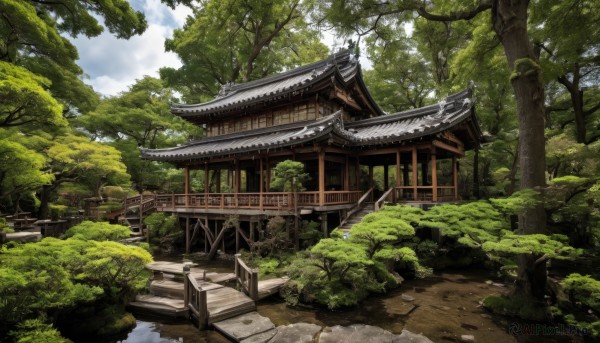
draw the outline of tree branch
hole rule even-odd
[[[441,15],[429,13],[424,7],[417,8],[417,13],[422,17],[428,20],[445,22],[454,21],[465,20],[469,20],[473,18],[480,13],[484,11],[488,10],[492,8],[492,2],[484,2],[480,4],[474,9],[470,11],[464,12],[453,12],[447,15]]]

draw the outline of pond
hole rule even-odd
[[[404,329],[417,333],[421,333],[435,342],[454,342],[461,341],[461,335],[473,335],[476,342],[573,342],[572,337],[556,336],[517,336],[509,334],[509,328],[533,324],[489,314],[481,306],[479,301],[489,294],[499,294],[506,289],[499,283],[485,283],[493,277],[488,270],[477,270],[470,269],[448,271],[435,274],[425,279],[407,281],[398,289],[383,295],[372,296],[364,301],[360,306],[340,311],[332,311],[318,308],[288,307],[277,297],[260,301],[257,305],[257,310],[260,314],[269,318],[276,325],[284,325],[301,322],[312,323],[322,326],[361,324],[373,325],[398,334]],[[126,343],[145,342],[231,342],[213,330],[200,331],[188,322],[168,322],[151,318],[139,317],[136,328],[131,331],[125,339],[113,341]],[[234,265],[228,262],[216,262],[204,267],[216,271],[231,271]]]

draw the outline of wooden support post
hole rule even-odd
[[[208,217],[207,215],[204,219],[205,240],[205,247],[204,252],[207,253],[208,253],[208,244],[210,232],[208,222]]]
[[[389,172],[388,165],[384,165],[384,192],[388,190],[389,188]]]
[[[350,189],[349,166],[349,159],[347,154],[345,157],[344,176],[344,181],[343,190],[345,191],[349,191]]]
[[[188,207],[189,205],[190,182],[190,173],[189,166],[186,165],[184,171],[184,182],[185,202],[185,206]]]
[[[318,156],[319,180],[319,206],[323,206],[325,202],[325,153],[323,149],[322,148],[319,152]]]
[[[418,197],[417,190],[418,179],[417,170],[417,151],[416,147],[412,147],[412,164],[413,192],[413,200],[416,201]]]
[[[204,174],[204,188],[205,208],[209,207],[208,206],[208,202],[209,186],[209,172],[208,163],[205,163]]]
[[[266,192],[270,192],[271,175],[270,172],[270,160],[268,156],[266,158]]]
[[[452,159],[453,167],[453,177],[454,195],[454,200],[458,200],[458,169],[456,156],[454,155]]]
[[[432,193],[433,191],[432,198],[433,202],[437,202],[438,200],[438,195],[437,168],[437,163],[436,150],[434,146],[432,149],[431,157],[432,173]]]
[[[189,306],[190,298],[190,284],[188,276],[190,272],[190,265],[184,263],[183,270],[184,294],[184,306],[187,307]]]
[[[259,207],[262,211],[263,207],[263,200],[264,180],[265,182],[263,175],[263,161],[262,157],[260,157],[259,164],[260,186],[259,184]]]
[[[217,236],[211,248],[207,257],[208,260],[212,260],[218,249],[219,243],[223,242],[223,239],[225,232],[228,229],[223,226],[221,230]]]
[[[240,173],[240,162],[237,158],[235,161],[235,177],[234,181],[235,183],[234,187],[235,191],[235,206],[237,209],[238,205],[238,195],[240,192],[240,184],[241,180]]]
[[[355,163],[355,175],[356,189],[359,190],[360,190],[360,175],[361,173],[359,160],[358,156],[356,156]]]
[[[396,153],[396,182],[395,187],[400,187],[401,185],[401,155],[399,149]],[[393,193],[394,193],[394,201],[396,202],[402,196],[397,192],[400,190],[396,189]]]
[[[185,245],[186,253],[189,254],[190,252],[190,218],[188,217],[186,217],[185,224],[186,228],[185,229],[186,241]]]
[[[241,229],[238,224],[235,229],[236,230],[235,237],[235,241],[236,247],[235,252],[237,253],[239,251],[240,241],[240,231]]]
[[[321,227],[324,239],[328,237],[328,221],[327,214],[328,213],[325,212],[321,213]]]
[[[255,223],[251,221],[249,223],[250,232],[249,233],[249,238],[251,242],[254,242],[254,229],[255,231],[254,225]],[[252,248],[251,246],[250,249]]]

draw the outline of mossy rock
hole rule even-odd
[[[550,308],[539,303],[521,297],[489,296],[483,300],[483,306],[488,310],[494,313],[507,316],[516,317],[527,320],[540,321],[546,321],[551,317]]]

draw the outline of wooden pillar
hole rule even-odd
[[[208,248],[208,244],[209,226],[208,216],[207,215],[204,219],[205,229],[205,251],[203,252],[207,253],[209,252]]]
[[[437,179],[437,167],[436,148],[432,147],[431,159],[432,171],[432,193],[433,191],[432,198],[433,202],[437,202],[438,200],[438,191],[437,186],[438,188]]]
[[[426,157],[421,163],[421,170],[422,186],[428,186],[428,160]]]
[[[456,155],[452,157],[453,169],[453,177],[454,195],[454,199],[457,200],[458,200],[458,171]]]
[[[234,187],[235,193],[235,205],[237,208],[238,204],[238,194],[240,191],[240,184],[241,180],[240,173],[240,162],[236,158],[235,163],[235,177],[234,181],[235,183]]]
[[[262,211],[263,207],[263,191],[264,187],[263,168],[263,160],[261,156],[259,159],[259,173],[260,177],[259,194],[260,192],[259,199],[259,206]],[[252,224],[251,227],[251,233],[252,231]]]
[[[359,190],[360,190],[360,173],[361,173],[359,160],[358,155],[355,160],[355,175],[356,189]]]
[[[186,165],[184,171],[184,184],[185,202],[185,206],[188,207],[189,205],[190,182],[190,173],[189,166]]]
[[[190,218],[188,217],[186,217],[185,226],[186,243],[185,244],[186,253],[189,254],[190,252]]]
[[[236,255],[239,251],[240,247],[240,231],[241,229],[239,223],[235,228],[235,242],[236,246],[235,251]]]
[[[343,190],[345,191],[349,191],[350,189],[349,166],[349,159],[347,154],[345,158],[344,177],[344,183]]]
[[[384,191],[388,191],[386,190],[389,189],[389,172],[388,165],[384,165]]]
[[[417,184],[418,184],[417,163],[417,151],[416,147],[412,147],[412,169],[413,189],[413,200],[416,201],[418,197]]]
[[[271,180],[270,167],[270,160],[268,156],[266,158],[266,169],[267,167],[266,174],[266,192],[270,192],[270,184]]]
[[[325,202],[325,168],[325,153],[323,149],[322,148],[319,152],[318,159],[319,177],[319,206],[323,206]]]
[[[328,213],[324,212],[321,215],[321,227],[324,239],[328,237],[328,223],[327,214]]]
[[[400,187],[401,185],[401,155],[399,149],[396,153],[396,187]]]
[[[216,193],[221,193],[221,169],[217,169],[213,172],[216,173]]]

